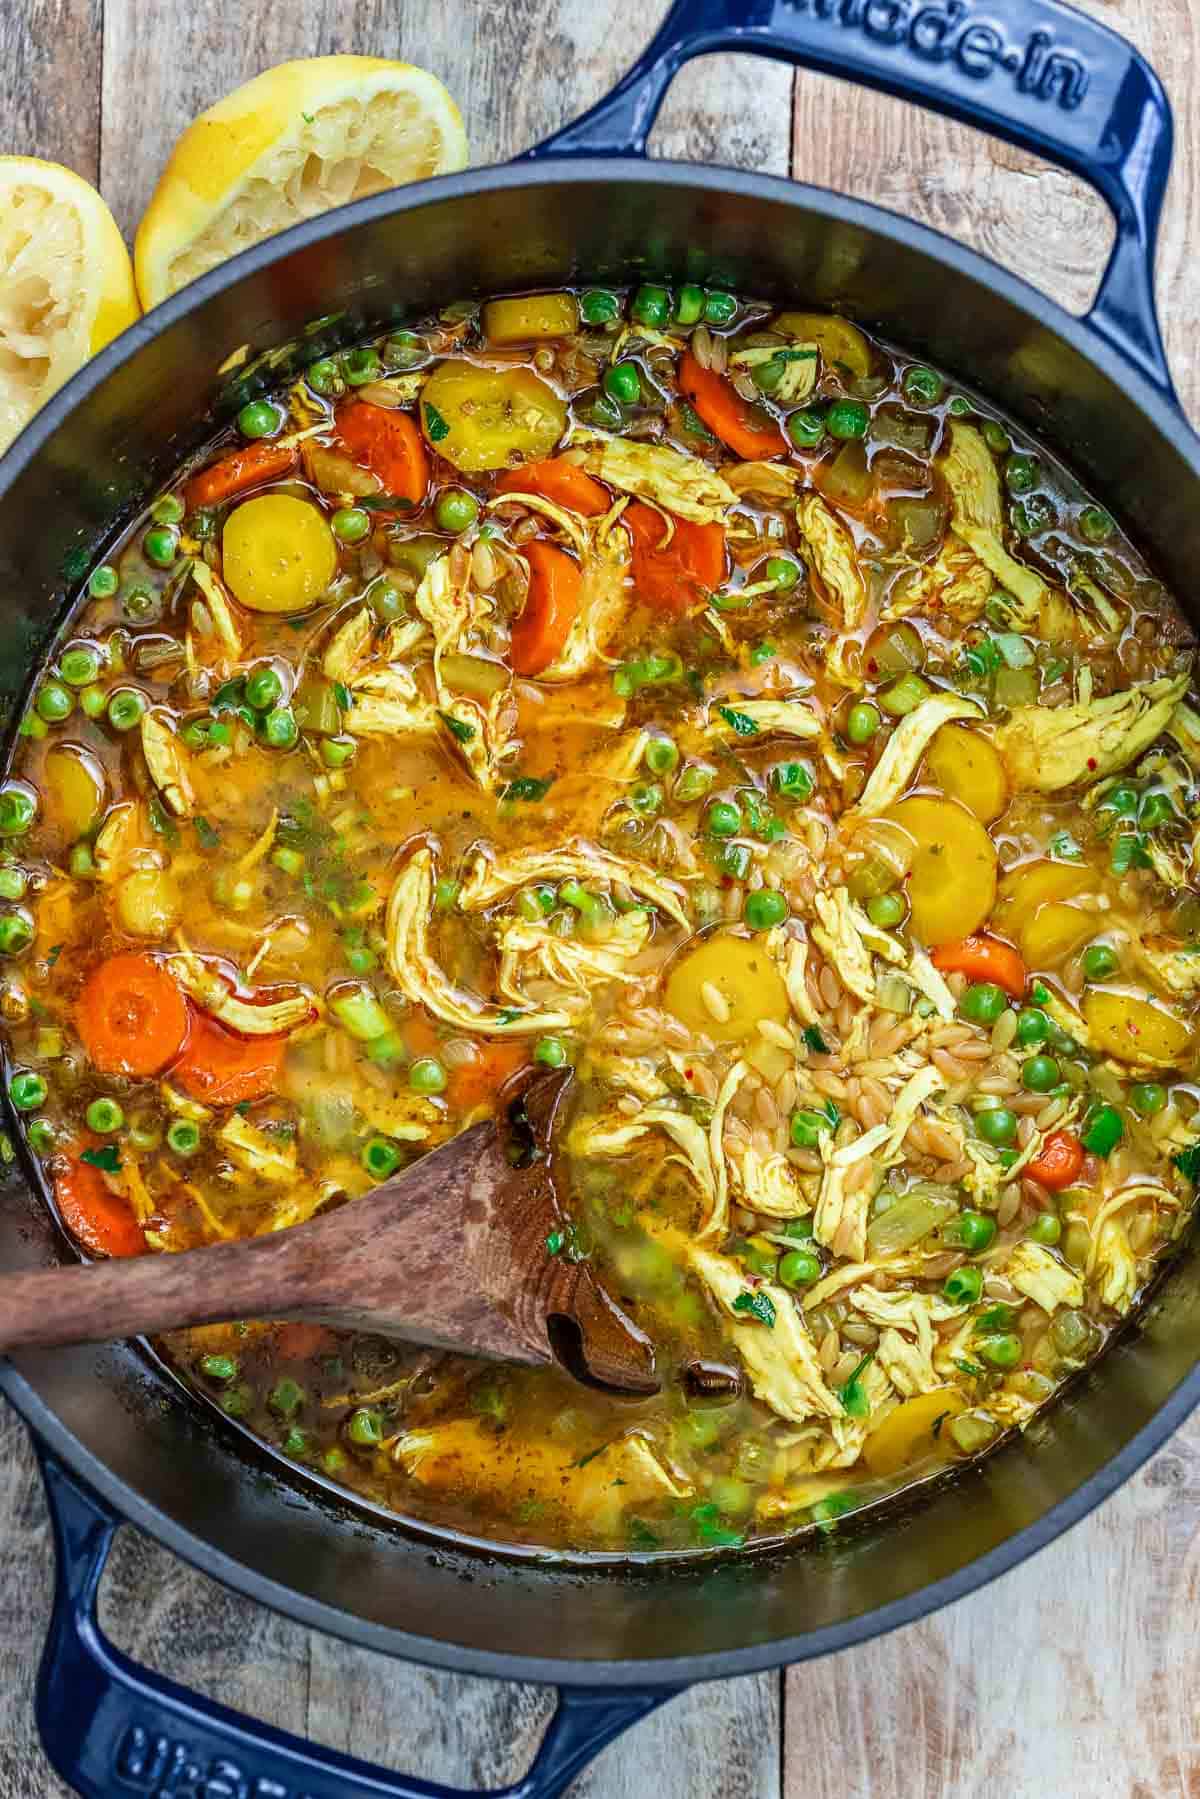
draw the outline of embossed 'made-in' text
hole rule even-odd
[[[856,31],[878,46],[906,50],[925,63],[950,64],[973,80],[982,81],[1002,72],[1011,76],[1019,93],[1072,110],[1079,106],[1088,88],[1088,72],[1077,54],[1056,45],[1048,32],[1037,29],[1022,43],[1010,43],[997,23],[979,16],[962,0],[945,0],[939,4],[922,4],[920,0],[781,0],[786,10],[821,19],[836,27]]]

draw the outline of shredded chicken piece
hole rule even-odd
[[[192,563],[188,573],[202,593],[213,624],[213,633],[223,654],[222,661],[227,667],[236,664],[242,656],[242,642],[228,594],[214,573],[202,559],[198,557]],[[189,630],[189,641],[193,634]]]
[[[892,734],[857,803],[845,816],[844,822],[873,817],[885,811],[902,796],[914,778],[931,740],[943,724],[955,720],[981,718],[980,708],[975,701],[950,693],[937,693],[922,702],[903,718]]]
[[[152,708],[143,714],[141,725],[141,747],[151,779],[169,810],[179,817],[187,816],[194,808],[195,797],[188,766],[188,758],[175,732],[169,715],[164,708]]]
[[[1121,771],[1149,746],[1165,728],[1189,681],[1186,673],[1141,683],[1102,698],[1051,708],[1035,705],[1015,707],[996,733],[995,742],[1015,786],[1042,792],[1051,792]]]
[[[1003,1270],[1014,1287],[1051,1314],[1061,1305],[1076,1308],[1083,1304],[1084,1290],[1083,1281],[1069,1266],[1054,1255],[1049,1248],[1032,1241],[1024,1240],[1015,1245]]]
[[[814,1345],[787,1290],[768,1282],[760,1282],[751,1289],[741,1268],[733,1260],[694,1244],[688,1248],[688,1259],[728,1319],[728,1333],[744,1364],[757,1397],[782,1417],[801,1424],[812,1417],[835,1419],[842,1417],[841,1403],[825,1384]],[[775,1316],[771,1325],[755,1320],[739,1302],[750,1292],[766,1300]]]
[[[432,852],[424,846],[413,853],[393,884],[386,915],[387,958],[391,975],[409,999],[425,1006],[437,1017],[466,1030],[496,1036],[520,1036],[565,1028],[572,1022],[572,1014],[563,1009],[532,1008],[518,1013],[513,1007],[499,1007],[453,985],[429,951],[429,933],[434,901],[435,867]]]
[[[650,938],[651,924],[646,910],[634,910],[617,917],[604,937],[597,941],[560,937],[544,922],[531,922],[513,914],[497,923],[497,944],[500,954],[498,991],[520,1007],[530,1004],[523,989],[533,975],[576,992],[585,1009],[596,986],[608,981],[629,981],[636,977],[626,965],[640,955]]]
[[[942,613],[960,625],[970,624],[981,616],[994,589],[992,573],[970,547],[951,530],[933,562],[920,565],[894,584],[880,616],[883,623],[892,622],[919,611],[935,616]]]
[[[258,1179],[274,1185],[290,1185],[297,1176],[297,1156],[295,1143],[262,1131],[234,1111],[223,1123],[217,1133],[217,1140],[237,1166]]]
[[[1182,998],[1194,997],[1200,990],[1200,947],[1160,936],[1144,937],[1135,934],[1131,939],[1131,947],[1138,962],[1151,976],[1158,986],[1168,994]]]
[[[168,961],[172,974],[206,1012],[239,1034],[245,1036],[277,1036],[290,1032],[313,1019],[315,1009],[312,997],[306,990],[268,1004],[250,1003],[234,994],[223,976],[211,969],[192,950],[182,949]]]
[[[476,860],[460,889],[459,904],[463,912],[484,911],[524,885],[572,880],[582,882],[623,883],[686,928],[691,925],[682,887],[645,867],[576,838],[559,850],[520,852],[497,858],[482,853]]]
[[[835,512],[816,494],[808,494],[797,503],[797,521],[801,536],[801,553],[810,571],[815,575],[830,598],[839,607],[841,628],[845,631],[855,630],[861,624],[867,610],[867,592],[858,568],[852,536]]]
[[[870,1006],[875,1003],[876,985],[872,953],[877,953],[893,963],[904,962],[905,952],[896,940],[871,923],[864,910],[851,900],[847,888],[838,886],[831,894],[817,893],[813,901],[819,922],[812,926],[812,939],[836,970],[844,986]]]
[[[1137,1261],[1124,1226],[1117,1217],[1109,1217],[1096,1233],[1094,1273],[1099,1282],[1100,1296],[1104,1303],[1123,1314],[1128,1312],[1136,1296],[1138,1285]]]
[[[710,734],[725,740],[746,735],[740,720],[749,720],[758,735],[781,734],[809,740],[819,737],[821,733],[819,721],[798,696],[787,700],[751,699],[715,703],[708,730]],[[732,714],[735,723],[722,713]]]
[[[590,445],[583,466],[609,485],[660,506],[679,517],[697,523],[719,522],[738,497],[720,474],[698,457],[664,446],[631,441],[592,429],[577,435],[577,441]]]

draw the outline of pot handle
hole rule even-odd
[[[1116,240],[1087,323],[1173,400],[1154,301],[1154,254],[1160,211],[1171,160],[1173,130],[1170,106],[1156,73],[1133,46],[1113,30],[1058,0],[1011,0],[984,13],[974,0],[676,0],[646,51],[611,93],[578,119],[528,153],[530,157],[642,153],[668,85],[685,60],[719,50],[752,51],[846,78],[944,113],[1003,138],[1078,174],[1102,194],[1115,216]]]
[[[268,1726],[185,1689],[127,1657],[106,1639],[98,1624],[95,1597],[119,1517],[40,1445],[38,1449],[57,1551],[58,1575],[52,1614],[37,1684],[36,1716],[46,1755],[66,1783],[85,1799],[112,1799],[119,1793],[134,1799],[478,1799],[461,1791],[383,1770]],[[556,1799],[604,1745],[682,1689],[649,1687],[637,1690],[565,1689],[529,1772],[511,1787],[490,1790],[493,1799]]]

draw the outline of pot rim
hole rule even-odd
[[[1146,1461],[1200,1404],[1200,1362],[1185,1377],[1151,1419],[1104,1466],[1034,1522],[941,1580],[838,1624],[738,1650],[654,1659],[589,1661],[480,1651],[364,1620],[261,1575],[175,1521],[117,1476],[78,1440],[14,1365],[0,1358],[0,1387],[41,1443],[99,1495],[111,1510],[208,1575],[303,1625],[390,1655],[456,1673],[575,1687],[668,1687],[759,1672],[847,1648],[909,1624],[975,1591],[1038,1552],[1091,1512]],[[649,187],[720,189],[727,195],[799,206],[922,253],[996,292],[1127,391],[1134,404],[1172,443],[1195,475],[1200,476],[1200,440],[1173,399],[1149,380],[1097,331],[1030,283],[941,232],[875,204],[786,178],[686,162],[621,156],[556,158],[549,155],[479,170],[470,169],[368,197],[303,222],[239,254],[157,306],[93,358],[48,401],[0,460],[0,497],[34,459],[75,408],[158,335],[259,270],[383,217],[490,192],[620,182]]]

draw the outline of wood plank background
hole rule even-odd
[[[821,1663],[687,1694],[608,1750],[573,1790],[593,1799],[1017,1799],[1159,1799],[1200,1796],[1200,1741],[1193,1688],[1200,1668],[1200,1423],[1192,1423],[1104,1509],[1026,1567],[933,1619]],[[665,1],[515,0],[241,0],[0,0],[0,150],[60,159],[98,183],[130,234],[175,136],[196,112],[260,69],[286,57],[346,50],[406,57],[439,72],[461,103],[477,163],[499,160],[533,142],[600,96],[661,17]],[[655,137],[655,152],[787,173],[884,202],[975,244],[1073,306],[1086,305],[1111,237],[1104,208],[1075,181],[968,131],[832,82],[740,58],[698,61],[677,80]],[[281,1726],[431,1778],[484,1786],[512,1779],[525,1766],[552,1703],[547,1692],[438,1675],[351,1650],[242,1601],[127,1530],[104,1585],[105,1625],[121,1646],[178,1679]],[[49,1602],[51,1555],[45,1510],[22,1428],[0,1412],[0,1799],[58,1799],[65,1791],[45,1764],[32,1726],[32,1682]],[[1180,139],[1158,276],[1174,373],[1192,417],[1200,411],[1200,291],[1190,259],[1200,224],[1200,173],[1195,116],[1200,55],[1200,13],[1183,0],[1091,0],[1091,9],[1134,39],[1154,60],[1173,98]]]

